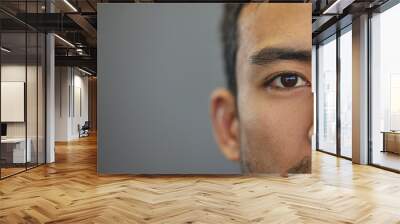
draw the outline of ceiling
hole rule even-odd
[[[79,66],[84,67],[96,73],[97,43],[97,3],[123,3],[146,2],[171,2],[173,1],[143,0],[52,0],[47,0],[47,6],[45,0],[0,0],[0,18],[2,34],[2,44],[12,48],[15,55],[24,55],[25,50],[29,53],[34,53],[36,46],[28,37],[28,48],[20,47],[25,45],[25,40],[24,36],[25,30],[32,32],[55,32],[60,38],[55,38],[56,51],[56,65],[62,65]],[[338,21],[341,20],[341,27],[351,22],[351,17],[366,10],[375,8],[389,0],[292,0],[291,2],[311,2],[313,5],[313,42],[315,43],[335,32],[338,26]],[[289,2],[280,0],[271,0],[268,2]]]
[[[394,0],[312,0],[313,8],[313,22],[312,26],[313,38],[313,44],[317,44],[323,40],[334,34],[339,30],[351,24],[353,17],[356,17],[363,13],[372,12],[384,4],[388,2]]]

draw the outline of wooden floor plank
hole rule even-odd
[[[347,160],[338,158],[319,152],[313,152],[313,174],[293,175],[286,178],[273,175],[239,176],[181,175],[177,176],[155,175],[146,176],[120,175],[96,175],[96,138],[92,136],[76,141],[56,145],[56,163],[42,166],[0,181],[0,223],[400,223],[400,175],[369,166],[356,165]]]

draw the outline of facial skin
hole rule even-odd
[[[227,89],[219,89],[214,91],[211,97],[211,115],[215,138],[222,152],[228,159],[241,162],[243,173],[278,173],[285,176],[289,173],[311,173],[311,133],[313,122],[313,98],[311,88],[311,4],[293,3],[284,4],[270,3],[252,3],[244,6],[240,13],[238,22],[239,40],[239,45],[236,58],[237,99]]]

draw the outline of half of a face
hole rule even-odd
[[[238,20],[238,47],[236,57],[236,69],[237,91],[235,118],[231,118],[232,123],[237,122],[237,128],[231,128],[232,132],[237,132],[234,146],[240,151],[238,160],[244,173],[271,173],[285,175],[289,173],[311,173],[311,137],[310,132],[313,126],[313,97],[311,85],[311,60],[312,38],[311,26],[312,22],[311,3],[251,3],[245,5],[241,10]],[[233,137],[236,133],[231,133]]]

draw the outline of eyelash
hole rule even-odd
[[[269,77],[264,81],[263,86],[266,88],[271,88],[284,91],[306,86],[310,86],[311,85],[309,81],[301,74],[296,72],[291,71],[287,71],[285,72],[281,72],[277,73],[271,77]],[[290,87],[283,87],[285,86],[279,87],[275,86],[271,86],[274,81],[280,81],[281,85],[282,83],[282,82],[281,78],[288,75],[292,75],[296,76],[296,86]],[[300,86],[298,86],[298,82],[302,82],[305,84],[301,84]]]

